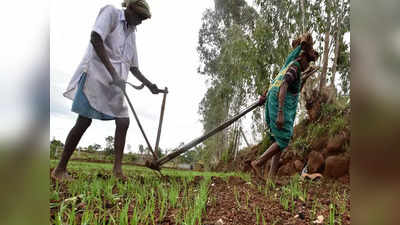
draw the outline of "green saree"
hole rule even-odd
[[[281,150],[285,149],[288,145],[291,138],[293,134],[293,126],[296,114],[300,89],[301,86],[299,78],[294,85],[297,91],[295,95],[287,91],[286,97],[284,101],[283,111],[284,115],[284,124],[282,129],[277,129],[276,122],[278,111],[279,102],[278,101],[279,91],[280,87],[283,82],[286,72],[291,65],[294,65],[298,67],[298,73],[301,73],[300,68],[300,64],[296,61],[294,61],[298,56],[301,50],[301,46],[299,46],[291,52],[287,58],[284,65],[272,83],[268,91],[267,95],[267,99],[265,107],[265,114],[266,122],[269,128],[269,133],[272,140],[277,142]]]

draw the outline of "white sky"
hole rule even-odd
[[[137,41],[140,69],[146,77],[160,88],[167,86],[169,90],[167,98],[160,144],[161,149],[177,147],[181,142],[188,142],[202,134],[202,126],[199,120],[198,105],[206,91],[205,78],[197,73],[199,58],[196,48],[198,43],[198,34],[201,24],[201,17],[206,8],[214,7],[214,0],[189,1],[185,0],[165,1],[149,1],[152,14],[152,18],[143,22],[137,29]],[[51,98],[50,139],[54,137],[64,142],[69,131],[75,122],[78,115],[70,111],[72,101],[65,98],[62,94],[82,58],[89,43],[90,33],[100,8],[109,3],[120,8],[121,0],[110,0],[80,1],[76,0],[62,1],[52,0],[51,5],[50,19],[51,67],[50,94]],[[130,98],[153,148],[155,142],[162,99],[162,94],[153,96],[147,88],[137,91],[127,86]],[[93,120],[92,124],[83,136],[78,146],[86,146],[97,143],[105,147],[105,136],[114,136],[115,126],[114,121],[103,121]],[[136,150],[139,144],[146,145],[132,114],[130,114],[131,124],[128,131],[126,144],[132,145],[132,150]],[[131,74],[128,81],[135,84],[140,84]]]

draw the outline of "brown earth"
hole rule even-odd
[[[299,137],[306,141],[307,150],[298,150],[291,145],[282,153],[279,163],[278,175],[275,189],[266,194],[259,190],[257,185],[244,182],[238,186],[230,181],[226,182],[218,178],[213,179],[213,185],[210,189],[210,193],[216,197],[215,203],[208,204],[206,224],[264,224],[256,220],[256,209],[260,210],[267,224],[312,224],[316,217],[321,214],[324,218],[323,224],[329,223],[329,208],[333,206],[338,209],[337,196],[347,196],[345,206],[340,206],[342,213],[339,217],[342,224],[350,224],[350,181],[349,170],[350,160],[348,148],[350,141],[350,126],[348,122],[345,128],[337,132],[332,137],[326,134],[307,137],[309,125],[318,123],[329,130],[332,116],[345,118],[346,122],[350,120],[350,107],[345,108],[341,111],[336,109],[331,114],[321,113],[323,103],[334,104],[335,94],[332,90],[327,89],[320,95],[314,90],[306,99],[306,107],[309,118],[301,122],[294,128],[294,133],[291,144]],[[317,181],[302,184],[302,187],[307,189],[308,200],[303,201],[296,198],[293,209],[285,210],[280,202],[283,187],[287,184],[291,176],[300,172],[307,162],[309,173],[323,173],[325,177]],[[239,171],[246,172],[250,171],[250,162],[256,159],[264,150],[261,143],[250,148],[240,151],[235,160],[228,162],[220,162],[214,170],[221,171]],[[321,204],[320,210],[316,210],[315,215],[311,216],[314,211],[312,203],[315,199]],[[270,160],[261,167],[265,178],[268,173]],[[336,197],[332,197],[332,193],[336,193]],[[235,192],[239,193],[235,199]]]
[[[214,196],[215,200],[209,201],[203,221],[205,225],[221,224],[230,225],[263,224],[261,218],[264,217],[266,224],[289,225],[294,224],[299,225],[312,224],[316,217],[321,215],[325,218],[324,223],[329,219],[329,207],[330,203],[335,204],[336,208],[339,208],[339,203],[334,200],[331,193],[335,188],[335,192],[342,196],[344,192],[350,193],[349,183],[344,184],[333,180],[324,180],[320,182],[310,183],[305,182],[302,184],[303,188],[307,188],[307,200],[303,201],[299,199],[294,200],[294,205],[293,209],[285,210],[281,204],[279,199],[282,191],[282,187],[289,183],[289,177],[281,177],[276,183],[275,189],[271,190],[268,194],[258,189],[258,184],[243,181],[231,180],[225,181],[221,178],[213,177],[209,192],[209,196]],[[335,218],[340,217],[341,224],[350,224],[350,198],[343,202],[345,211],[342,215],[337,214]],[[319,208],[313,211],[313,201],[317,201],[321,204]],[[259,211],[259,220],[257,221],[256,209]],[[237,200],[235,197],[235,191],[237,194]]]

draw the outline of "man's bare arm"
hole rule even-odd
[[[103,64],[104,64],[106,68],[109,72],[114,81],[121,79],[117,76],[117,73],[113,66],[112,65],[106,52],[103,41],[101,37],[97,32],[93,31],[92,31],[91,35],[91,39],[90,41],[93,46],[96,53],[100,59]]]
[[[153,84],[140,72],[140,71],[138,67],[131,67],[130,70],[133,75],[146,86],[149,87]]]
[[[150,91],[154,94],[157,94],[164,91],[159,89],[156,84],[151,83],[140,71],[138,67],[131,67],[130,70],[133,75],[146,86],[148,87]]]

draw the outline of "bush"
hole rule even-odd
[[[328,129],[324,124],[318,123],[313,123],[308,127],[307,132],[308,140],[311,141],[315,139],[319,138],[327,133]]]
[[[293,147],[297,150],[301,150],[305,151],[309,149],[310,144],[307,140],[306,138],[302,138],[300,137],[294,140],[292,146],[293,144]]]
[[[342,130],[345,129],[346,125],[347,125],[346,120],[342,117],[336,117],[332,120],[334,121],[330,124],[329,125],[329,135],[332,136],[338,133]]]
[[[115,156],[113,155],[106,155],[104,158],[105,161],[108,161],[113,162],[115,158]]]
[[[58,146],[50,145],[50,157],[51,159],[55,159],[55,155],[57,147]]]
[[[139,158],[135,155],[133,154],[129,154],[124,156],[124,161],[129,162],[133,162],[137,160]]]

